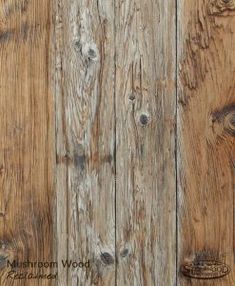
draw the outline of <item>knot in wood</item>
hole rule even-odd
[[[234,0],[217,0],[217,6],[221,8],[221,7],[225,6],[228,7],[232,7],[234,4]]]
[[[132,93],[130,94],[129,95],[129,100],[134,101],[135,99],[135,95],[136,94]]]
[[[92,60],[95,60],[97,56],[96,53],[96,51],[94,49],[90,48],[89,47],[88,54],[88,58]]]
[[[82,53],[86,59],[90,60],[88,61],[94,62],[98,61],[99,57],[99,52],[97,48],[95,43],[86,43],[82,48]]]
[[[102,262],[106,265],[109,265],[114,264],[114,260],[111,254],[110,254],[106,252],[102,253],[101,253],[100,257]]]
[[[143,113],[141,114],[139,119],[142,126],[146,126],[149,122],[149,115],[145,113]]]
[[[235,6],[235,1],[233,0],[219,0],[219,6],[223,7],[223,5],[225,9],[234,10]]]
[[[225,116],[224,121],[224,127],[227,131],[229,133],[234,136],[235,136],[235,110],[231,111],[233,112],[230,112]]]
[[[232,136],[235,136],[235,104],[231,104],[226,106],[223,109],[215,111],[213,114],[213,118],[212,121],[214,126],[214,130],[216,128],[218,134],[218,127],[224,132]]]
[[[4,268],[6,264],[6,259],[7,257],[3,255],[0,255],[0,269]]]
[[[80,40],[75,40],[74,43],[75,48],[78,52],[82,52],[81,51],[82,46]]]
[[[127,248],[121,251],[120,256],[124,258],[125,257],[128,255],[129,251]]]
[[[235,0],[212,0],[214,1],[210,2],[209,7],[210,14],[215,15],[228,15],[226,14],[233,12],[231,11],[235,11]]]

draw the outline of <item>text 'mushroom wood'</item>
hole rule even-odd
[[[178,4],[178,128],[178,214],[178,227],[179,265],[189,278],[179,274],[178,285],[224,285],[235,285],[234,266],[234,212],[235,162],[234,158],[235,152],[235,86],[234,82],[235,70],[235,28],[235,0],[197,1],[180,0]]]

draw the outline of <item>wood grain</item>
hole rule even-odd
[[[90,260],[91,266],[87,271],[83,269],[67,269],[59,268],[59,285],[114,285],[115,281],[115,166],[114,162],[115,150],[114,78],[114,8],[113,1],[58,0],[55,7],[56,15],[56,100],[56,119],[57,127],[56,131],[57,145],[57,204],[58,262],[62,259],[83,260]]]
[[[195,1],[178,0],[178,7],[178,103],[178,176],[179,248],[179,266],[189,261],[199,262],[205,260],[219,261],[225,263],[231,268],[231,272],[222,278],[218,279],[203,280],[186,278],[179,274],[178,285],[224,285],[235,285],[234,268],[234,191],[235,184],[234,159],[235,151],[234,147],[235,113],[234,79],[235,71],[235,54],[234,50],[235,40],[234,32],[235,22],[235,2],[231,0]]]
[[[0,0],[0,7],[0,260],[0,285],[93,285],[222,286],[235,285],[234,189],[235,185],[235,97],[234,93],[235,59],[235,0],[179,0],[175,1],[151,0],[40,0]],[[7,277],[6,259],[22,261],[58,261],[58,281],[19,280],[12,283]],[[67,260],[89,262],[89,268],[64,268],[60,261]],[[208,262],[221,267],[227,267],[224,273],[217,270],[206,280]],[[189,277],[187,267],[197,269],[196,278]],[[36,274],[39,268],[29,269]]]
[[[117,228],[117,285],[174,285],[176,277],[175,253],[176,239],[175,234],[176,222],[175,190],[176,186],[175,175],[175,105],[176,101],[175,86],[175,2],[170,1],[135,0],[137,1],[116,1],[115,17],[116,21],[116,101],[117,189]]]
[[[54,126],[53,122],[54,114],[52,90],[50,88],[50,79],[49,75],[50,63],[49,53],[50,47],[50,29],[51,25],[50,6],[51,2],[47,0],[17,1],[8,0],[0,2],[0,112],[1,116],[0,133],[0,252],[1,268],[0,285],[39,285],[37,281],[22,280],[14,281],[7,279],[7,273],[10,269],[6,267],[6,260],[33,261],[53,260],[53,210],[54,190],[53,186],[54,156]],[[41,281],[40,285],[52,285],[49,280],[45,282]],[[35,274],[39,269],[30,269]]]

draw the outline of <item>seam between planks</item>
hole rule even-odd
[[[178,0],[175,0],[175,95],[176,99],[175,104],[175,177],[176,183],[175,181],[176,195],[176,200],[175,205],[176,209],[175,211],[175,215],[176,227],[175,225],[176,246],[175,253],[176,257],[175,268],[176,266],[175,272],[176,270],[175,277],[176,281],[175,282],[176,286],[178,285]]]
[[[113,94],[114,98],[114,174],[114,181],[115,179],[114,186],[114,209],[115,215],[114,213],[115,223],[115,237],[114,241],[115,245],[115,281],[114,279],[115,286],[117,286],[117,262],[118,264],[117,257],[117,124],[116,119],[117,121],[116,98],[116,77],[117,65],[116,67],[117,61],[117,49],[116,40],[117,42],[116,35],[116,7],[116,0],[113,0],[114,17],[113,22],[114,28],[113,26],[114,32],[114,82],[113,84],[114,90]]]
[[[115,171],[114,178],[115,179],[114,186],[115,191],[114,198],[114,204],[115,215],[114,213],[115,219],[115,268],[115,286],[117,286],[117,262],[118,264],[117,257],[117,126],[116,119],[117,121],[116,108],[116,63],[117,55],[116,36],[116,0],[113,0],[114,17],[113,22],[114,28],[113,26],[114,32],[114,79],[113,86],[114,106],[114,173]]]

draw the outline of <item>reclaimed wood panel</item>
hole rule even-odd
[[[54,126],[53,122],[54,114],[53,94],[50,88],[50,59],[49,55],[50,45],[50,30],[51,24],[50,7],[51,1],[47,0],[18,1],[2,0],[0,4],[0,110],[1,117],[0,132],[0,264],[1,268],[0,285],[38,285],[38,280],[12,280],[7,274],[11,269],[6,265],[7,260],[26,261],[51,261],[53,257],[53,212],[54,190],[53,184],[54,178]],[[16,271],[23,272],[27,271],[34,274],[48,272],[37,268],[23,269],[17,267]],[[53,281],[47,280],[41,280],[40,285],[51,285]]]
[[[116,202],[117,262],[117,285],[175,285],[176,275],[175,253],[176,245],[176,194],[175,165],[175,113],[176,109],[175,76],[175,1],[129,0],[131,1],[116,1],[115,13],[116,47],[116,79],[115,83],[116,105],[116,153],[117,177]]]
[[[234,251],[235,127],[235,105],[234,86],[235,64],[235,0],[179,0],[175,1],[151,0],[40,0],[0,0],[0,7],[0,269],[0,285],[92,285],[223,286],[235,284],[234,267],[235,256]],[[6,277],[9,269],[6,265],[7,259],[21,261],[58,261],[58,281],[47,279],[39,280],[19,279],[14,282]],[[89,267],[63,267],[61,260],[89,263]],[[44,272],[37,267],[28,269],[35,274]]]
[[[223,286],[235,284],[234,261],[234,219],[235,163],[234,157],[235,153],[235,97],[234,90],[235,60],[235,2],[231,0],[214,0],[208,1],[178,0],[178,120],[178,214],[179,268],[191,263],[190,269],[191,276],[194,269],[197,273],[198,278],[208,278],[206,272],[211,272],[210,280],[191,279],[179,274],[178,285]],[[232,269],[229,274],[219,279],[215,276],[222,276],[227,273],[228,268],[218,269],[216,262],[225,264]],[[213,271],[205,268],[209,265],[207,261],[216,267]],[[198,264],[200,269],[196,270]]]
[[[114,285],[115,281],[115,148],[114,74],[114,6],[113,1],[57,0],[55,8],[56,14],[56,114],[57,166],[57,180],[56,184],[57,194],[57,235],[58,247],[57,260],[68,259],[74,261],[90,261],[90,268],[84,269],[77,268],[73,269],[66,269],[59,266],[58,285]]]

